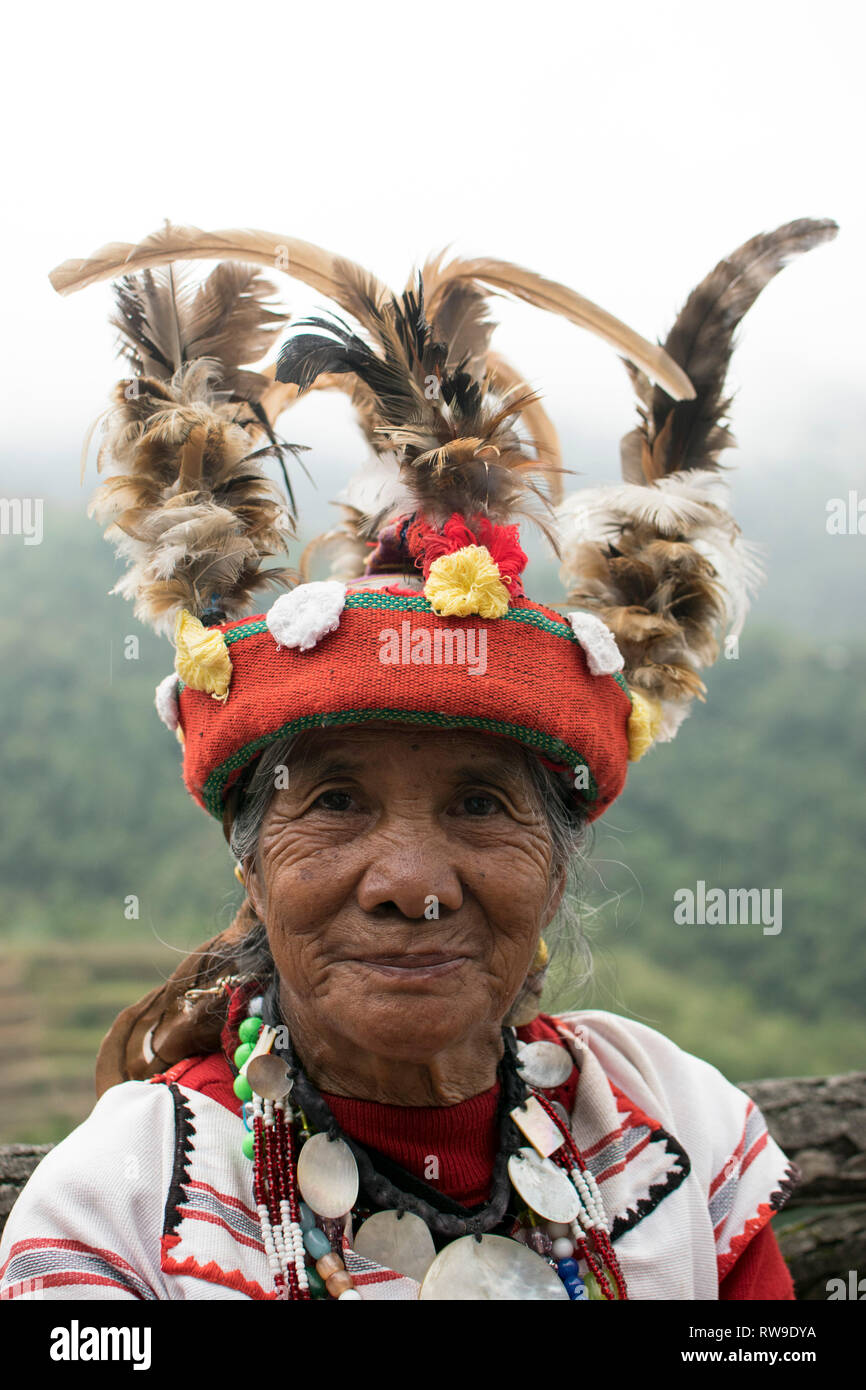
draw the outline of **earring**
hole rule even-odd
[[[531,964],[529,974],[533,975],[545,969],[549,961],[549,951],[546,942],[540,937],[536,953]]]

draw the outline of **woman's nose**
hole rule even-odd
[[[416,836],[409,838],[398,846],[389,845],[387,852],[375,853],[361,879],[357,891],[358,905],[367,913],[392,913],[395,909],[406,918],[438,918],[444,911],[457,911],[463,905],[463,893],[459,875],[445,844],[435,834],[428,838]]]

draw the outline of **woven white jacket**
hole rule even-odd
[[[46,1156],[29,1181],[10,1215],[0,1246],[0,1297],[62,1299],[270,1299],[275,1297],[254,1206],[251,1163],[241,1155],[242,1119],[211,1098],[185,1086],[177,1083],[132,1081],[109,1088],[86,1120]],[[669,1300],[718,1299],[720,1282],[747,1244],[788,1198],[797,1177],[750,1098],[713,1068],[645,1025],[599,1010],[560,1015],[556,1026],[581,1071],[571,1123],[575,1139],[599,1185],[619,1261],[632,1299]],[[356,1256],[347,1242],[343,1257],[363,1299],[415,1300],[420,1286],[413,1280]]]

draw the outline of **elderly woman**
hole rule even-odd
[[[291,242],[290,266],[358,321],[314,320],[287,340],[274,376],[239,369],[261,357],[280,322],[251,263],[271,263],[287,239],[169,229],[136,247],[112,247],[54,273],[62,291],[119,273],[118,318],[136,376],[119,387],[102,454],[118,467],[96,500],[132,568],[119,587],[158,628],[173,624],[177,667],[157,691],[157,710],[182,741],[187,789],[224,826],[247,894],[233,927],[185,961],[169,982],[120,1015],[99,1053],[97,1107],[39,1166],[8,1221],[0,1262],[5,1296],[119,1299],[790,1299],[794,1293],[769,1225],[796,1178],[751,1100],[712,1068],[644,1025],[597,1010],[552,1017],[538,1010],[550,932],[561,915],[586,828],[622,791],[627,763],[676,732],[713,654],[716,628],[741,622],[752,563],[718,491],[724,380],[735,324],[787,257],[833,235],[833,223],[798,222],[746,244],[693,293],[662,351],[563,287],[494,261],[432,265],[398,298],[353,266]],[[485,287],[508,290],[592,328],[624,352],[643,405],[641,428],[624,442],[625,485],[557,502],[555,437],[535,398],[490,350]],[[295,584],[263,615],[248,617],[260,560],[285,542],[286,509],[250,453],[300,388],[349,389],[378,458],[346,492],[343,525],[326,538],[339,578]],[[534,512],[561,543],[572,608],[565,616],[526,597],[520,577],[526,561],[511,517]],[[200,289],[150,269],[182,255],[225,258]]]

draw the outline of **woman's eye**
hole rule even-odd
[[[313,803],[312,807],[335,812],[346,812],[354,805],[352,796],[349,792],[338,790],[328,790],[319,795]]]
[[[481,794],[474,794],[463,798],[462,807],[467,815],[475,817],[483,817],[488,816],[502,809],[499,800],[493,796]]]

